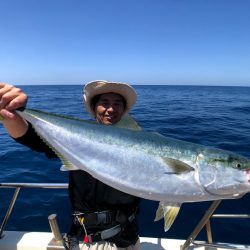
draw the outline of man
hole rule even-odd
[[[69,171],[69,195],[73,212],[73,221],[70,230],[64,237],[64,243],[65,249],[79,250],[79,236],[83,237],[84,241],[84,247],[96,249],[101,248],[109,249],[120,248],[125,248],[134,249],[139,248],[138,228],[135,216],[139,203],[139,198],[130,195],[114,189],[95,179],[87,173],[81,170]],[[94,81],[85,85],[84,90],[84,101],[87,111],[100,123],[106,125],[113,125],[120,121],[124,115],[128,113],[136,101],[136,93],[132,87],[124,83],[120,83],[103,81]],[[18,142],[29,147],[34,150],[45,153],[48,158],[56,157],[53,151],[39,138],[30,124],[13,112],[15,110],[26,105],[28,99],[27,95],[17,88],[8,84],[0,83],[0,113],[4,118],[4,125],[9,134]]]

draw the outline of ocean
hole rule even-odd
[[[139,85],[134,86],[138,94],[138,100],[131,114],[145,130],[158,132],[166,136],[232,151],[250,158],[250,88],[246,87],[183,86],[171,86]],[[13,182],[44,183],[67,183],[68,173],[59,171],[61,164],[58,159],[49,160],[42,154],[34,152],[17,143],[7,135],[4,129],[0,125],[0,183]],[[70,207],[67,190],[41,189],[27,189],[21,190],[12,215],[6,226],[6,230],[41,231],[51,231],[46,217],[53,213],[57,213],[59,226],[62,232],[66,232],[68,228],[70,219]],[[158,203],[144,199],[141,203],[139,217],[140,235],[147,237],[187,238],[212,202],[206,202],[183,204],[177,219],[169,231],[164,233],[163,221],[153,222]],[[84,108],[82,101],[82,86],[77,85],[45,86],[20,86],[29,96],[28,107],[86,119],[90,119]],[[249,219],[211,219],[213,241],[219,241],[246,244],[250,244],[250,226]],[[250,193],[237,200],[224,200],[215,212],[218,213],[250,214]],[[0,188],[0,220],[2,220],[15,189],[4,189]],[[201,241],[207,238],[204,229],[198,237]]]

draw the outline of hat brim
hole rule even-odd
[[[129,85],[125,83],[115,82],[110,82],[102,80],[96,80],[98,81],[93,81],[86,84],[84,88],[84,90],[83,97],[86,109],[91,115],[95,117],[95,115],[94,111],[91,106],[91,102],[94,96],[107,93],[114,93],[119,94],[125,98],[126,102],[126,107],[124,113],[124,115],[128,113],[131,109],[135,103],[137,98],[137,95],[134,89]]]

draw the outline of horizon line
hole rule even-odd
[[[188,86],[193,87],[191,86],[202,87],[250,87],[250,83],[249,85],[243,84],[233,85],[235,84],[131,84],[131,86]],[[43,84],[15,84],[15,86],[83,86],[86,84],[70,84],[60,83],[62,84],[56,83],[53,84],[49,83],[45,83]]]

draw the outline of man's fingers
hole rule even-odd
[[[9,91],[5,93],[1,96],[0,103],[0,109],[5,108],[7,108],[7,105],[10,105],[9,108],[11,108],[11,106],[10,103],[15,100],[16,97],[17,99],[18,95],[17,93],[12,93],[12,91]]]
[[[11,93],[11,91],[15,88],[11,85],[1,83],[0,86],[0,109],[4,108],[8,103],[9,101],[10,103],[9,97],[10,99],[10,95],[7,93]],[[16,97],[17,95],[15,94],[12,98],[12,99]]]
[[[9,102],[6,102],[9,104],[6,104],[5,108],[9,110],[10,111],[15,110],[21,107],[25,107],[27,102],[27,97],[26,95],[22,93],[22,94],[17,95],[13,100],[12,97],[14,96],[10,97],[9,98]]]
[[[0,98],[6,93],[10,91],[14,88],[12,85],[4,84],[0,83]]]
[[[16,115],[13,113],[5,109],[1,109],[3,110],[0,110],[0,115],[5,119],[14,119]]]
[[[10,111],[25,106],[27,102],[27,95],[25,94],[18,88],[13,87],[13,86],[8,85],[1,88],[0,89],[0,109],[4,109],[3,108],[10,110]]]

